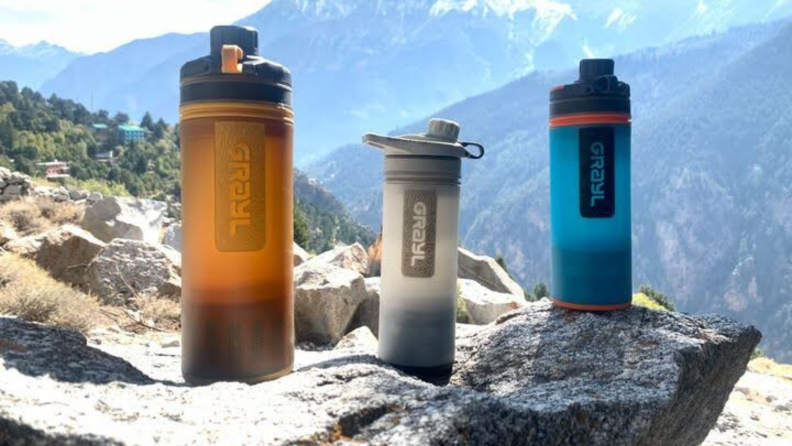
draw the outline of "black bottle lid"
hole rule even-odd
[[[556,87],[551,90],[550,97],[550,118],[577,113],[619,113],[630,114],[630,88],[628,84],[619,80],[614,73],[615,62],[611,59],[585,59],[580,61],[579,70],[579,79],[573,83]]]
[[[181,68],[180,76],[182,105],[199,101],[218,100],[256,102],[268,102],[292,107],[291,74],[286,67],[265,59],[259,55],[258,42],[258,33],[254,28],[238,26],[215,26],[210,33],[210,55],[186,62]]]

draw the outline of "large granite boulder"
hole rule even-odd
[[[106,244],[81,228],[68,224],[31,238],[27,242],[13,244],[10,250],[24,256],[35,260],[38,265],[49,272],[53,278],[81,288],[87,287],[86,274],[87,266],[106,245]]]
[[[360,305],[366,299],[366,291],[362,275],[356,271],[340,268],[324,262],[316,262],[312,260],[296,268],[294,272],[295,288],[295,315],[296,337],[298,342],[310,342],[320,344],[337,343],[352,327],[352,320]]]
[[[256,385],[222,383],[201,387],[186,386],[179,374],[179,351],[153,342],[142,345],[87,345],[84,337],[71,332],[0,317],[0,435],[4,444],[147,445],[274,445],[345,444],[397,445],[691,446],[699,444],[712,428],[761,335],[754,329],[720,317],[697,317],[637,308],[615,313],[574,313],[543,302],[529,305],[499,319],[496,323],[459,335],[457,359],[448,386],[436,386],[411,378],[376,360],[372,339],[362,328],[331,351],[297,351],[295,372],[278,380]]]
[[[487,256],[474,254],[461,247],[458,250],[458,278],[474,280],[490,290],[502,293],[507,293],[522,297],[524,292],[521,286],[509,276],[508,272],[499,265],[495,259]]]
[[[86,209],[84,218],[81,225],[98,238],[106,242],[119,238],[144,241],[157,244],[160,240],[160,234],[167,209],[167,203],[150,199],[140,199],[117,197],[108,197],[90,206]]]
[[[310,262],[317,263],[326,263],[341,268],[355,271],[364,275],[368,274],[369,264],[369,258],[367,252],[359,242],[352,245],[346,246],[338,246],[331,250],[325,252],[311,259]]]
[[[465,311],[471,324],[482,325],[488,324],[494,321],[503,314],[525,306],[527,302],[524,297],[506,293],[501,293],[490,290],[474,280],[466,279],[458,279],[458,286],[459,296],[464,306]]]
[[[179,299],[181,292],[181,255],[170,247],[158,244],[135,240],[115,239],[106,246],[90,263],[87,268],[88,289],[99,297],[104,304],[120,305],[137,295],[155,295]]]

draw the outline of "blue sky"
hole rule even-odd
[[[215,24],[233,22],[262,8],[270,0],[0,0],[0,38],[18,46],[45,40],[66,47],[71,50],[89,53],[109,50],[136,38],[151,37],[170,32],[180,32],[185,33],[205,31]]]
[[[135,39],[157,36],[169,32],[189,33],[209,30],[213,25],[234,22],[261,9],[272,0],[0,0],[0,38],[17,46],[35,43],[43,40],[63,46],[71,50],[89,53],[109,50]],[[594,17],[603,22],[603,28],[623,32],[636,28],[656,32],[660,38],[658,42],[678,40],[693,34],[700,34],[745,23],[772,20],[792,14],[792,0],[413,0],[435,5],[431,9],[444,9],[453,4],[456,9],[466,10],[478,3],[485,3],[494,10],[532,8],[540,15],[562,13],[578,17]],[[326,8],[331,2],[350,3],[376,0],[315,0]],[[581,42],[586,53],[608,52],[601,48],[588,48],[586,42]]]

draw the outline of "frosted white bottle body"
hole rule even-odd
[[[450,367],[454,358],[455,320],[457,296],[457,263],[459,199],[460,189],[458,185],[423,182],[386,182],[384,186],[382,280],[379,322],[379,358],[397,366],[417,368]]]

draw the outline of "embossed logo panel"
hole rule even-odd
[[[592,127],[580,129],[579,134],[580,186],[580,213],[583,218],[609,218],[615,214],[615,166],[614,159],[615,135],[613,127]]]
[[[405,192],[404,205],[402,258],[402,275],[409,277],[420,277],[424,278],[433,276],[435,268],[436,232],[437,216],[437,194],[435,190],[410,189]]]
[[[251,122],[215,122],[215,241],[218,251],[252,251],[262,249],[265,243],[265,136],[266,132],[264,124]]]

